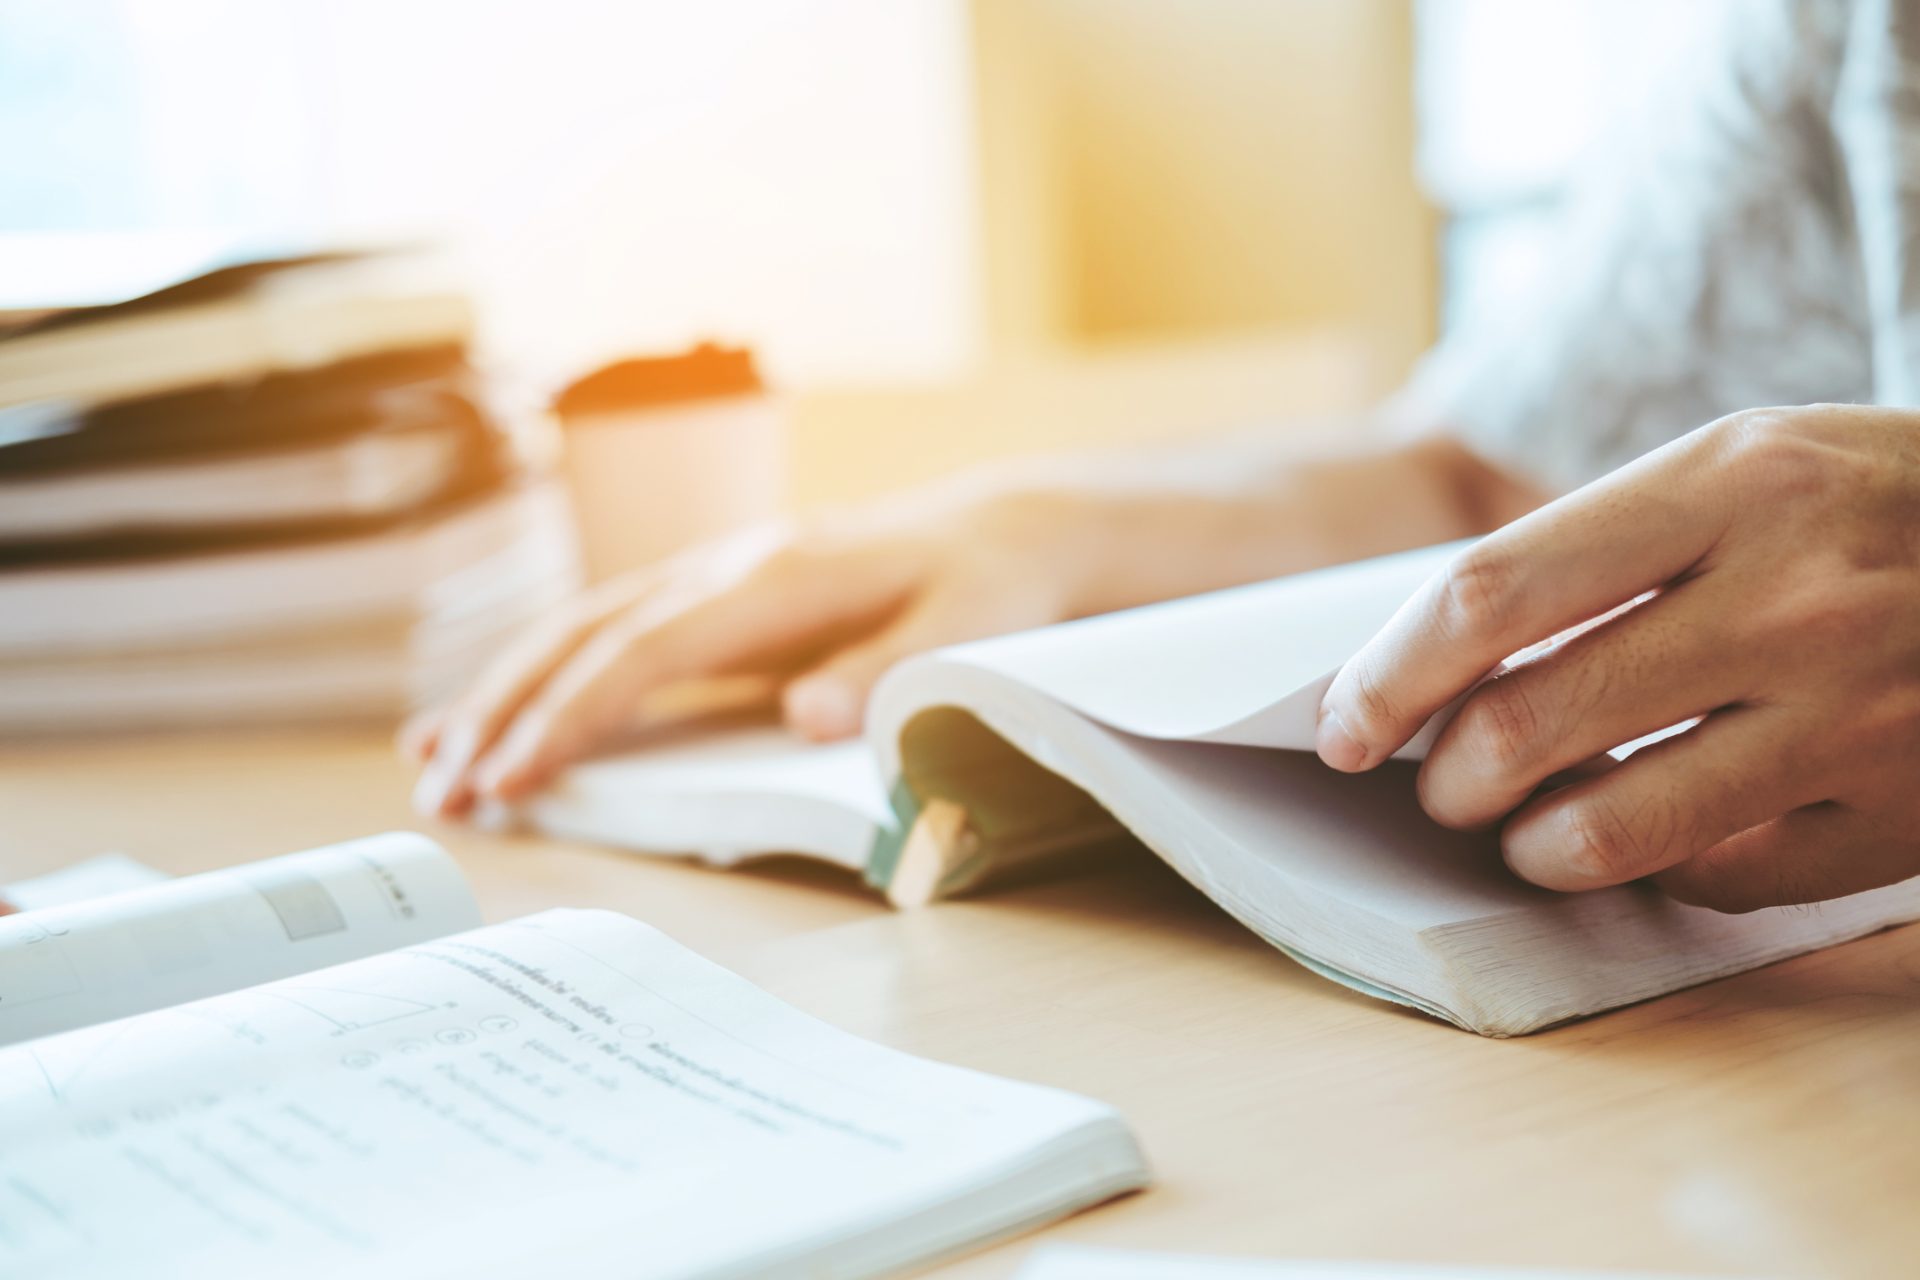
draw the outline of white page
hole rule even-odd
[[[0,903],[22,911],[83,901],[163,882],[169,878],[166,874],[122,853],[108,853],[95,856],[42,875],[0,886]]]
[[[1603,1272],[1440,1266],[1385,1262],[1280,1260],[1053,1245],[1036,1249],[1018,1274],[1018,1280],[1164,1280],[1168,1277],[1190,1277],[1194,1280],[1606,1280]],[[1661,1280],[1656,1276],[1636,1274],[1636,1280]],[[1608,1273],[1626,1280],[1625,1273]]]
[[[408,833],[389,834],[131,890],[102,898],[0,917],[0,1044],[8,1044],[225,992],[471,928],[480,922],[477,907],[456,865],[433,841]]]
[[[1088,1124],[1118,1123],[1109,1109],[1081,1098],[920,1061],[856,1039],[801,1014],[644,926],[613,913],[556,911],[215,999],[1,1051],[0,1273],[39,1277],[441,1277],[764,1274],[761,1260],[895,1218],[967,1186],[1001,1182],[1023,1154]],[[1109,1192],[1140,1181],[1137,1154],[1076,1172]]]
[[[526,824],[548,834],[652,852],[693,854],[719,866],[774,852],[803,854],[858,870],[864,868],[877,833],[895,821],[873,753],[859,740],[821,745],[806,743],[778,726],[748,726],[676,735],[641,750],[574,765],[538,796],[510,810],[483,809],[480,820],[489,825]]]
[[[1021,682],[1110,727],[1144,737],[1306,750],[1313,747],[1318,702],[1337,669],[1375,634],[1404,602],[1464,545],[1459,542],[939,650],[934,660],[980,667]],[[1398,754],[1404,758],[1422,757],[1442,716]]]
[[[558,790],[577,788],[584,792],[628,791],[678,796],[709,795],[725,799],[759,796],[788,796],[828,802],[879,825],[891,822],[893,815],[874,759],[857,740],[826,744],[808,743],[779,726],[754,726],[703,732],[624,754],[589,761],[568,769]]]

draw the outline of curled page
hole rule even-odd
[[[13,1043],[207,997],[378,953],[478,926],[479,912],[462,874],[441,847],[420,835],[393,833],[144,887],[99,898],[0,917],[0,1044]]]
[[[0,886],[0,914],[68,904],[106,896],[162,882],[170,878],[164,873],[122,853],[105,853],[32,878]]]
[[[1312,751],[1318,703],[1338,669],[1465,543],[1447,544],[940,650],[936,661],[979,668],[1029,687],[1109,727],[1141,737]],[[1423,758],[1444,713],[1397,754],[1402,758]]]

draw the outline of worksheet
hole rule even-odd
[[[465,879],[447,854],[422,836],[394,833],[220,871],[157,883],[83,901],[51,905],[0,917],[0,1046],[98,1023],[340,963],[474,927],[481,919]]]
[[[55,1277],[438,1277],[765,1274],[768,1260],[880,1222],[915,1223],[917,1209],[1007,1178],[1019,1161],[1116,1116],[1089,1100],[914,1059],[819,1024],[630,918],[599,911],[553,911],[256,988],[0,1050],[0,1275]],[[1075,1158],[1068,1208],[1140,1183],[1138,1158],[1129,1141]],[[915,1254],[938,1253],[943,1233],[919,1222]],[[946,1227],[956,1242],[979,1236],[981,1223],[963,1216]]]

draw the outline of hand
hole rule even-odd
[[[1677,899],[1729,911],[1828,899],[1920,874],[1920,413],[1845,405],[1745,412],[1720,420],[1484,538],[1423,589],[1338,675],[1322,704],[1318,751],[1328,765],[1351,772],[1378,765],[1446,705],[1471,690],[1419,771],[1420,803],[1442,825],[1470,829],[1503,820],[1502,845],[1507,864],[1524,879],[1561,891],[1597,888],[1651,875]],[[1543,791],[1543,784],[1615,747],[1698,717],[1699,723],[1594,776]],[[1502,666],[1503,659],[1631,603],[1631,607]]]
[[[513,801],[537,788],[561,768],[620,733],[645,697],[679,681],[728,673],[765,670],[785,680],[782,702],[787,721],[803,736],[824,741],[858,731],[868,689],[893,662],[917,650],[1060,620],[1084,608],[1100,527],[1073,496],[955,490],[880,507],[796,529],[756,530],[610,582],[588,593],[494,663],[473,689],[450,706],[418,717],[402,734],[403,749],[427,764],[415,793],[416,808],[455,817],[482,795]]]

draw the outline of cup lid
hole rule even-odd
[[[601,367],[568,384],[553,398],[552,409],[564,421],[577,416],[658,407],[694,401],[758,393],[765,390],[750,349],[725,347],[712,343],[702,343],[678,355],[628,358]]]

